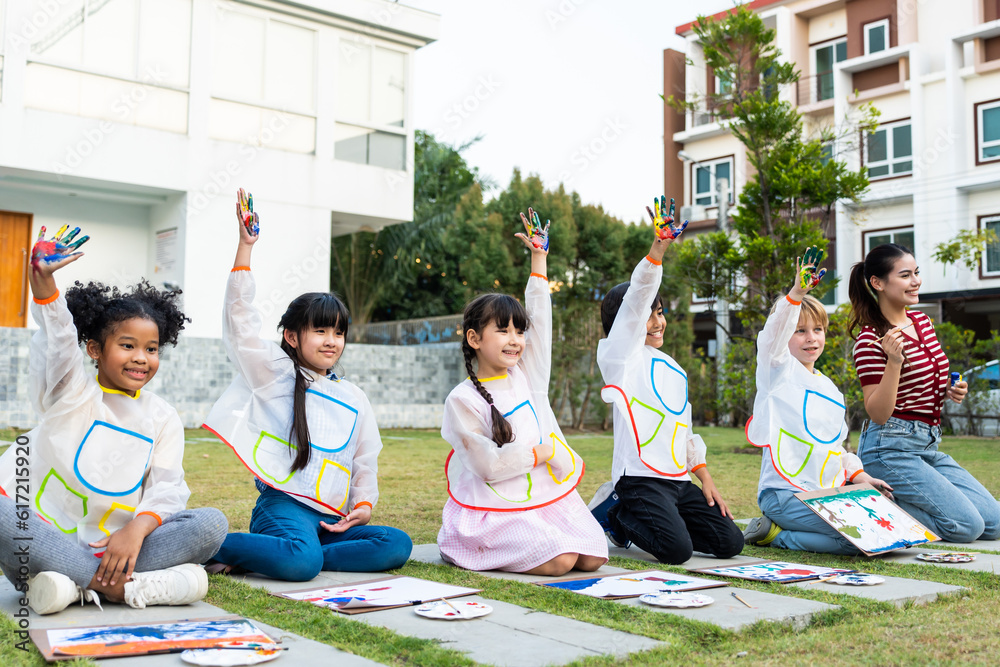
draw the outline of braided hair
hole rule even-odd
[[[499,447],[514,440],[513,429],[495,405],[492,397],[477,376],[473,366],[473,361],[476,357],[476,352],[468,342],[468,332],[472,329],[478,336],[492,322],[499,327],[506,327],[512,322],[515,328],[526,331],[529,325],[527,312],[521,303],[511,296],[500,294],[485,294],[477,297],[467,305],[463,313],[463,333],[462,350],[469,377],[479,393],[491,407],[492,429],[492,438]]]
[[[66,291],[66,302],[76,328],[79,342],[95,341],[103,348],[105,340],[121,322],[135,318],[150,320],[157,325],[160,344],[176,346],[180,331],[184,329],[185,322],[192,321],[180,311],[177,302],[182,290],[160,291],[145,280],[141,280],[128,291],[122,291],[115,287],[92,281],[85,285],[78,281]]]
[[[913,256],[912,251],[904,246],[893,243],[887,243],[875,247],[868,253],[863,261],[854,264],[850,273],[848,293],[851,304],[851,317],[849,331],[853,338],[856,327],[871,326],[879,336],[884,334],[892,327],[881,311],[877,295],[871,284],[871,279],[876,276],[884,281],[893,270],[898,260],[906,256]]]
[[[294,331],[301,340],[302,333],[313,328],[332,328],[346,337],[349,325],[349,310],[335,294],[329,293],[312,292],[303,294],[292,301],[279,321],[279,331]],[[291,468],[292,472],[303,469],[309,464],[311,450],[309,430],[306,415],[306,392],[311,380],[302,368],[302,362],[297,348],[292,346],[282,335],[280,346],[293,362],[295,374],[295,381],[293,397],[293,415],[289,436],[289,447],[297,450]],[[297,448],[293,443],[300,444]]]

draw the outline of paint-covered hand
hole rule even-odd
[[[514,235],[521,240],[533,252],[542,252],[547,253],[549,248],[549,228],[552,221],[548,220],[543,228],[538,215],[530,206],[526,217],[524,213],[519,213],[526,233],[518,233]]]
[[[45,239],[46,227],[41,227],[38,238],[32,249],[31,262],[34,270],[49,274],[75,260],[83,254],[77,249],[89,239],[89,235],[76,239],[80,231],[79,226],[67,234],[68,225],[64,225],[52,239]]]
[[[359,526],[368,524],[371,518],[371,508],[367,505],[360,505],[348,514],[335,523],[320,522],[320,526],[330,532],[338,533],[343,532],[354,526]]]
[[[646,209],[654,225],[656,237],[661,240],[667,240],[671,241],[677,238],[688,226],[689,222],[685,220],[682,225],[678,226],[674,224],[675,202],[673,198],[670,199],[669,210],[667,207],[665,196],[661,196],[658,200],[654,197],[654,209],[650,209],[647,205]]]
[[[812,245],[812,247],[807,248],[803,256],[796,261],[796,285],[803,293],[807,293],[818,285],[826,273],[826,269],[819,269],[819,265],[825,256],[825,252]]]
[[[255,238],[259,235],[259,215],[253,211],[253,203],[252,194],[245,192],[241,187],[238,191],[237,215],[243,229],[245,229],[248,236]]]

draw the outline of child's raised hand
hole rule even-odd
[[[551,221],[547,219],[546,226],[542,227],[537,213],[529,206],[527,218],[524,213],[519,213],[526,232],[514,234],[534,253],[537,252],[547,254],[549,247],[549,229]]]
[[[654,225],[656,236],[658,240],[665,241],[669,243],[676,239],[688,226],[689,222],[685,220],[683,224],[679,226],[674,225],[675,202],[673,198],[670,199],[669,212],[667,208],[665,196],[661,196],[658,201],[654,196],[654,206],[655,212],[647,206],[646,209]]]
[[[44,239],[46,228],[42,226],[35,244],[32,249],[31,262],[34,271],[40,272],[44,275],[50,275],[55,271],[74,261],[84,253],[76,251],[82,244],[89,240],[89,235],[76,239],[81,229],[77,227],[67,234],[68,225],[64,225],[52,239]]]
[[[360,505],[348,514],[335,523],[320,522],[320,526],[330,532],[338,533],[343,532],[354,526],[367,525],[371,518],[371,508],[367,505]]]
[[[809,292],[818,285],[826,273],[826,269],[821,269],[817,270],[824,257],[824,252],[813,246],[806,249],[804,256],[796,259],[796,287],[804,294]]]
[[[252,194],[245,192],[241,187],[238,191],[237,216],[241,226],[241,241],[251,243],[255,242],[259,234],[259,215],[253,211],[253,203]]]

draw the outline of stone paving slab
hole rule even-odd
[[[466,653],[473,660],[486,664],[531,667],[565,663],[606,654],[623,657],[632,652],[648,650],[663,643],[656,640],[477,596],[464,596],[463,599],[478,601],[492,606],[494,610],[490,615],[467,621],[441,621],[424,618],[415,614],[411,606],[353,615],[349,619],[389,629],[403,635],[443,642],[444,646]],[[236,575],[236,580],[274,592],[350,584],[383,576],[379,573],[364,573],[325,571],[310,582],[288,582],[251,575]],[[413,552],[427,558],[438,554],[436,545],[416,545]]]
[[[1000,552],[1000,540],[978,540],[971,543],[954,543],[941,541],[923,545],[920,548],[928,547],[942,549],[950,551],[993,551]]]
[[[891,553],[880,557],[883,561],[901,564],[913,563],[931,567],[936,566],[962,570],[985,572],[1000,575],[1000,555],[985,553],[977,553],[975,561],[967,563],[939,563],[923,561],[915,557],[920,553],[933,553],[940,550],[917,548],[912,548]],[[957,551],[971,551],[968,544],[958,545],[965,548],[953,549]]]
[[[804,627],[814,613],[837,608],[829,604],[757,591],[737,588],[731,584],[728,588],[699,591],[716,599],[713,604],[703,608],[683,609],[653,607],[640,602],[637,598],[607,601],[611,603],[638,606],[660,612],[709,623],[728,630],[739,630],[762,620],[789,624],[796,628]],[[448,566],[441,558],[436,544],[414,545],[411,558],[419,561]],[[711,557],[694,557],[683,565],[690,569],[704,567],[734,564],[758,559],[739,557],[724,560]],[[548,580],[552,577],[495,571],[478,572],[486,577],[522,581],[527,583]],[[605,565],[593,574],[574,571],[565,576],[578,576],[616,574],[633,571]],[[627,552],[646,555],[642,560],[651,560],[656,565],[661,565],[649,554],[632,546]],[[730,595],[733,590],[756,609],[748,608]],[[626,551],[612,546],[611,550]]]
[[[172,622],[186,619],[215,617],[231,615],[228,611],[203,602],[198,602],[190,605],[150,607],[144,610],[137,610],[125,605],[105,604],[103,613],[96,605],[72,606],[59,613],[43,616],[29,612],[30,629],[62,628],[111,624]],[[375,667],[381,664],[369,659],[354,655],[325,644],[293,634],[255,620],[257,626],[289,649],[282,657],[287,662],[291,659],[301,665],[335,664],[339,667]],[[177,653],[95,660],[99,664],[114,667],[175,667],[184,664]],[[5,577],[0,577],[0,609],[10,617],[19,609],[18,602],[20,595]]]
[[[712,556],[696,552],[690,559],[679,566],[689,570],[708,567],[724,567],[734,565],[738,565],[761,560],[759,557],[737,556],[727,559],[716,558]],[[659,565],[663,565],[653,555],[633,545],[626,549],[609,545],[609,555],[647,561]]]
[[[852,596],[892,603],[900,607],[911,601],[917,604],[926,604],[932,602],[942,595],[956,594],[965,591],[964,587],[950,585],[934,582],[880,575],[885,579],[884,583],[871,586],[838,585],[831,582],[799,582],[787,585],[804,589]]]

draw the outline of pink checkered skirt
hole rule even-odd
[[[460,567],[471,570],[501,570],[519,572],[530,570],[564,553],[574,553],[607,559],[608,547],[604,533],[577,492],[573,491],[563,499],[542,508],[517,512],[485,511],[462,508],[449,497],[443,510],[443,522],[437,540],[442,557]]]

